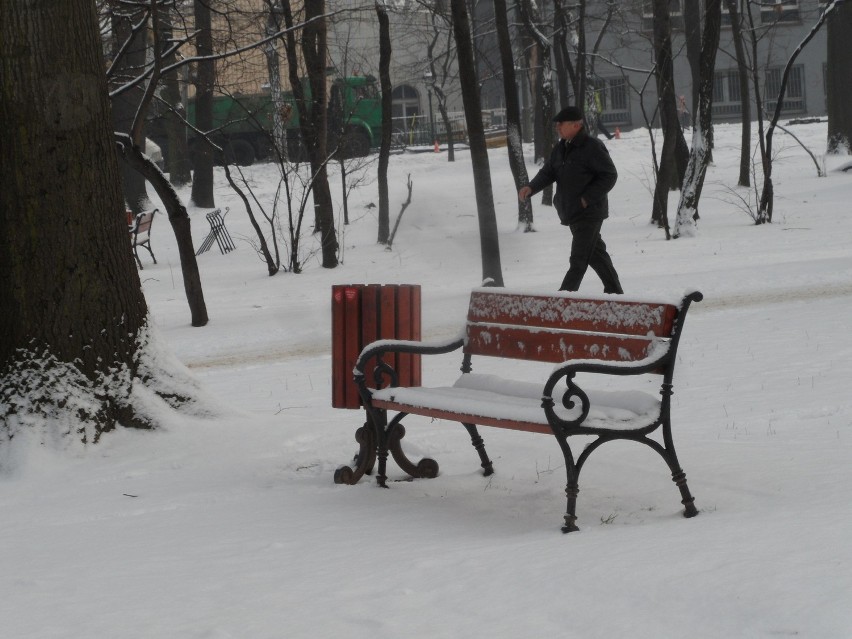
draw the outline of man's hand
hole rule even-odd
[[[519,200],[523,202],[527,199],[532,195],[532,191],[531,187],[527,186],[523,186],[518,192],[518,196]]]

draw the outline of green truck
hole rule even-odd
[[[371,76],[354,76],[334,80],[330,86],[328,109],[328,150],[338,149],[339,157],[362,157],[368,155],[371,148],[379,145],[381,128],[381,102],[376,79]],[[269,157],[273,149],[274,105],[269,93],[256,95],[214,96],[212,140],[222,146],[231,162],[244,166]],[[307,158],[299,129],[299,114],[292,93],[284,93],[281,110],[285,132],[287,158],[293,161],[302,161]],[[189,100],[187,118],[191,124],[195,124],[195,103]],[[190,149],[200,142],[190,129],[189,138]],[[306,82],[306,100],[310,101],[310,92]]]

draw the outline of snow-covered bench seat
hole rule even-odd
[[[631,440],[646,444],[663,457],[681,494],[685,517],[698,514],[673,446],[670,418],[670,400],[679,339],[689,305],[703,296],[695,290],[676,300],[629,299],[621,296],[582,297],[575,293],[536,293],[497,288],[482,288],[472,291],[465,331],[456,339],[436,343],[381,339],[366,346],[357,360],[353,374],[369,419],[355,434],[360,447],[353,466],[340,466],[334,477],[338,483],[355,483],[378,462],[377,482],[385,487],[388,452],[405,472],[420,479],[438,475],[438,463],[426,457],[415,464],[402,452],[401,440],[405,432],[401,422],[409,414],[461,422],[468,431],[486,476],[494,470],[476,426],[481,425],[555,435],[565,458],[567,481],[567,507],[562,531],[576,531],[576,503],[579,473],[588,457],[599,445],[611,440]],[[462,375],[450,385],[431,387],[399,387],[395,371],[382,358],[389,353],[441,354],[462,350]],[[543,379],[513,379],[473,372],[473,359],[483,356],[551,363],[555,365]],[[653,375],[662,378],[659,395],[633,390],[582,390],[575,380],[577,372],[620,376]],[[575,460],[567,438],[582,434],[594,437]],[[649,436],[660,431],[662,442]],[[397,412],[389,421],[388,411]]]

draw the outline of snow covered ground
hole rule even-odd
[[[678,494],[661,459],[644,447],[619,442],[595,452],[581,475],[577,533],[560,534],[565,479],[561,453],[552,437],[481,428],[497,473],[484,479],[466,433],[456,424],[409,417],[405,445],[414,458],[427,453],[442,465],[439,478],[377,486],[370,477],[353,487],[332,484],[334,468],[352,459],[361,412],[330,408],[330,289],[336,283],[421,283],[424,339],[455,335],[464,319],[469,291],[480,283],[479,239],[468,151],[449,164],[444,153],[403,154],[391,157],[391,222],[405,196],[405,177],[411,173],[413,196],[390,252],[376,244],[375,183],[352,194],[341,267],[326,271],[311,257],[302,274],[270,277],[247,241],[252,231],[241,205],[218,173],[217,204],[231,209],[225,221],[239,248],[224,256],[215,248],[199,258],[210,324],[191,328],[174,238],[164,216],[154,223],[152,244],[159,264],[142,255],[144,291],[165,348],[183,362],[205,389],[209,414],[187,416],[150,404],[163,421],[158,432],[118,431],[84,451],[54,451],[39,446],[15,452],[15,469],[0,476],[0,636],[11,638],[230,638],[429,637],[698,639],[767,637],[846,638],[852,636],[852,499],[852,330],[851,174],[836,170],[850,158],[823,158],[829,176],[817,179],[813,161],[787,134],[777,133],[775,223],[757,227],[739,205],[750,190],[737,188],[739,128],[717,126],[716,164],[708,172],[697,237],[669,241],[650,224],[651,164],[647,134],[637,131],[607,142],[620,173],[603,233],[628,295],[676,295],[693,286],[706,295],[690,312],[680,349],[673,402],[674,441],[701,515],[683,520]],[[566,267],[569,235],[552,210],[535,203],[536,233],[517,232],[515,196],[504,148],[490,151],[504,279],[511,288],[557,288]],[[424,359],[424,382],[449,382],[458,371],[459,357]],[[817,154],[824,150],[825,123],[795,126],[795,133]],[[273,167],[257,166],[251,177],[267,202],[275,188]],[[208,230],[203,211],[191,211],[197,244]],[[600,293],[600,282],[589,272],[580,292]],[[389,463],[391,480],[404,477]]]

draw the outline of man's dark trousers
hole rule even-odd
[[[570,225],[572,236],[572,244],[568,270],[560,287],[564,291],[577,291],[588,267],[592,268],[604,283],[604,293],[623,293],[617,274],[600,233],[603,221],[602,219],[581,220]]]

